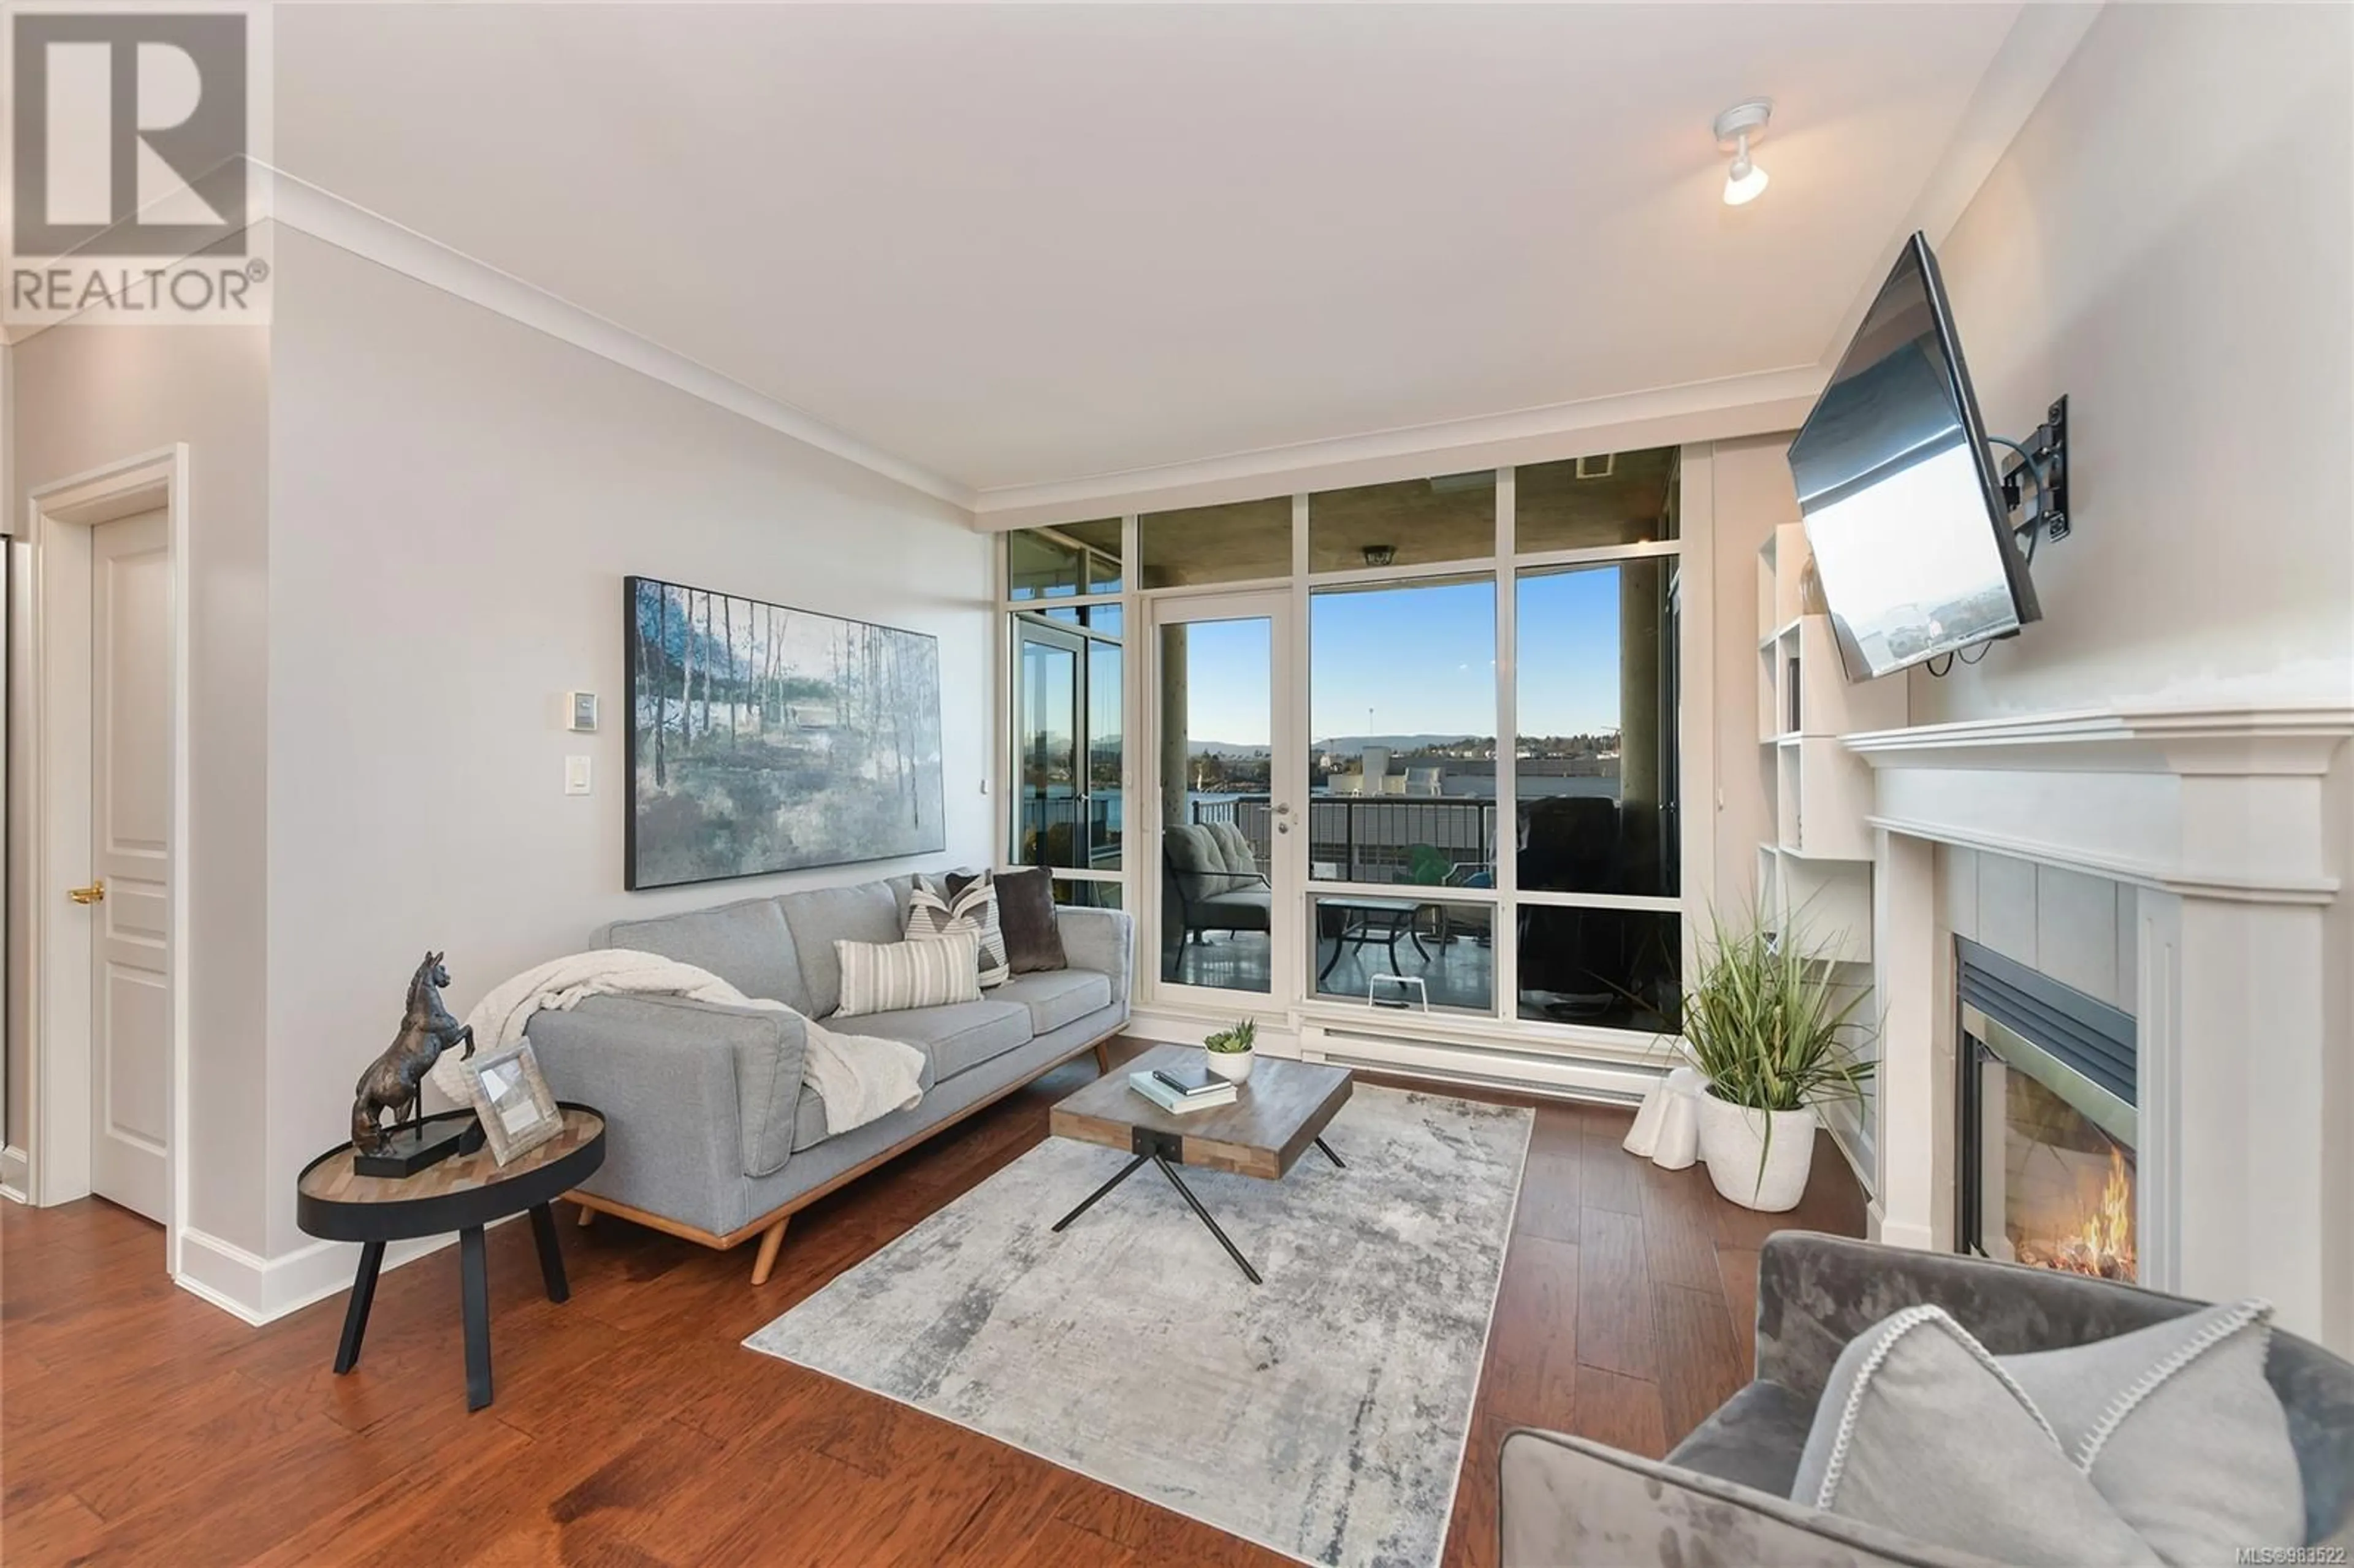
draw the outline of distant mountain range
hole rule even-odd
[[[1429,746],[1448,745],[1490,738],[1455,734],[1424,733],[1337,736],[1314,742],[1315,750],[1342,755],[1357,755],[1369,747],[1386,747],[1394,752],[1405,752]],[[1189,754],[1196,756],[1214,755],[1236,758],[1259,758],[1270,756],[1270,748],[1264,745],[1243,745],[1213,741],[1195,741],[1189,744]]]

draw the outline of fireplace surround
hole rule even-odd
[[[1956,938],[1957,1003],[1956,1079],[1956,1251],[2130,1283],[2138,1280],[2137,1165],[2138,1090],[2135,1022],[2122,1011],[1967,938]]]
[[[2212,1300],[2260,1295],[2275,1303],[2281,1326],[2343,1351],[2354,1350],[2354,908],[2342,892],[2354,807],[2354,709],[2342,702],[2232,707],[2147,705],[1988,717],[1843,736],[1842,744],[1873,768],[1873,963],[1881,1029],[1872,1217],[1875,1237],[1903,1246],[1953,1249],[1956,1200],[1939,1175],[1955,1128],[1956,950],[1940,933],[1936,863],[1941,845],[2127,885],[2136,895],[2119,957],[2137,1038],[2132,1234],[2139,1284]]]

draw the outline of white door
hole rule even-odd
[[[166,1211],[173,967],[167,918],[171,854],[170,635],[174,609],[166,514],[161,511],[101,524],[92,531],[92,770],[90,886],[103,893],[85,906],[93,923],[91,1039],[92,1190],[98,1194],[162,1223]]]
[[[1149,683],[1153,745],[1146,776],[1157,840],[1151,877],[1152,996],[1163,1005],[1201,1005],[1207,1014],[1282,1016],[1297,997],[1301,950],[1299,887],[1306,758],[1290,710],[1292,596],[1279,590],[1162,599],[1153,605]]]

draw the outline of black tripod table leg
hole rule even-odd
[[[1149,1156],[1140,1154],[1113,1177],[1092,1193],[1050,1228],[1053,1233],[1059,1234],[1083,1214],[1098,1201],[1123,1182],[1141,1166]]]
[[[486,1258],[483,1230],[471,1225],[461,1232],[461,1281],[469,1410],[479,1410],[492,1404],[493,1394]]]
[[[1261,1277],[1233,1243],[1203,1204],[1181,1179],[1172,1164],[1162,1156],[1151,1156],[1155,1163],[1247,1278],[1255,1285],[1263,1283]]]
[[[333,1370],[338,1376],[348,1372],[358,1361],[385,1249],[383,1241],[365,1242],[347,1307],[346,1316]]]

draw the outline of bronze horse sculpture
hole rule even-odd
[[[442,961],[446,954],[429,951],[410,981],[400,1031],[390,1047],[363,1073],[357,1082],[352,1117],[352,1143],[364,1153],[383,1152],[389,1135],[378,1123],[379,1113],[388,1109],[395,1113],[394,1132],[406,1123],[420,1121],[421,1082],[444,1051],[463,1044],[462,1060],[474,1053],[472,1028],[459,1021],[443,1005],[439,989],[451,983]]]

